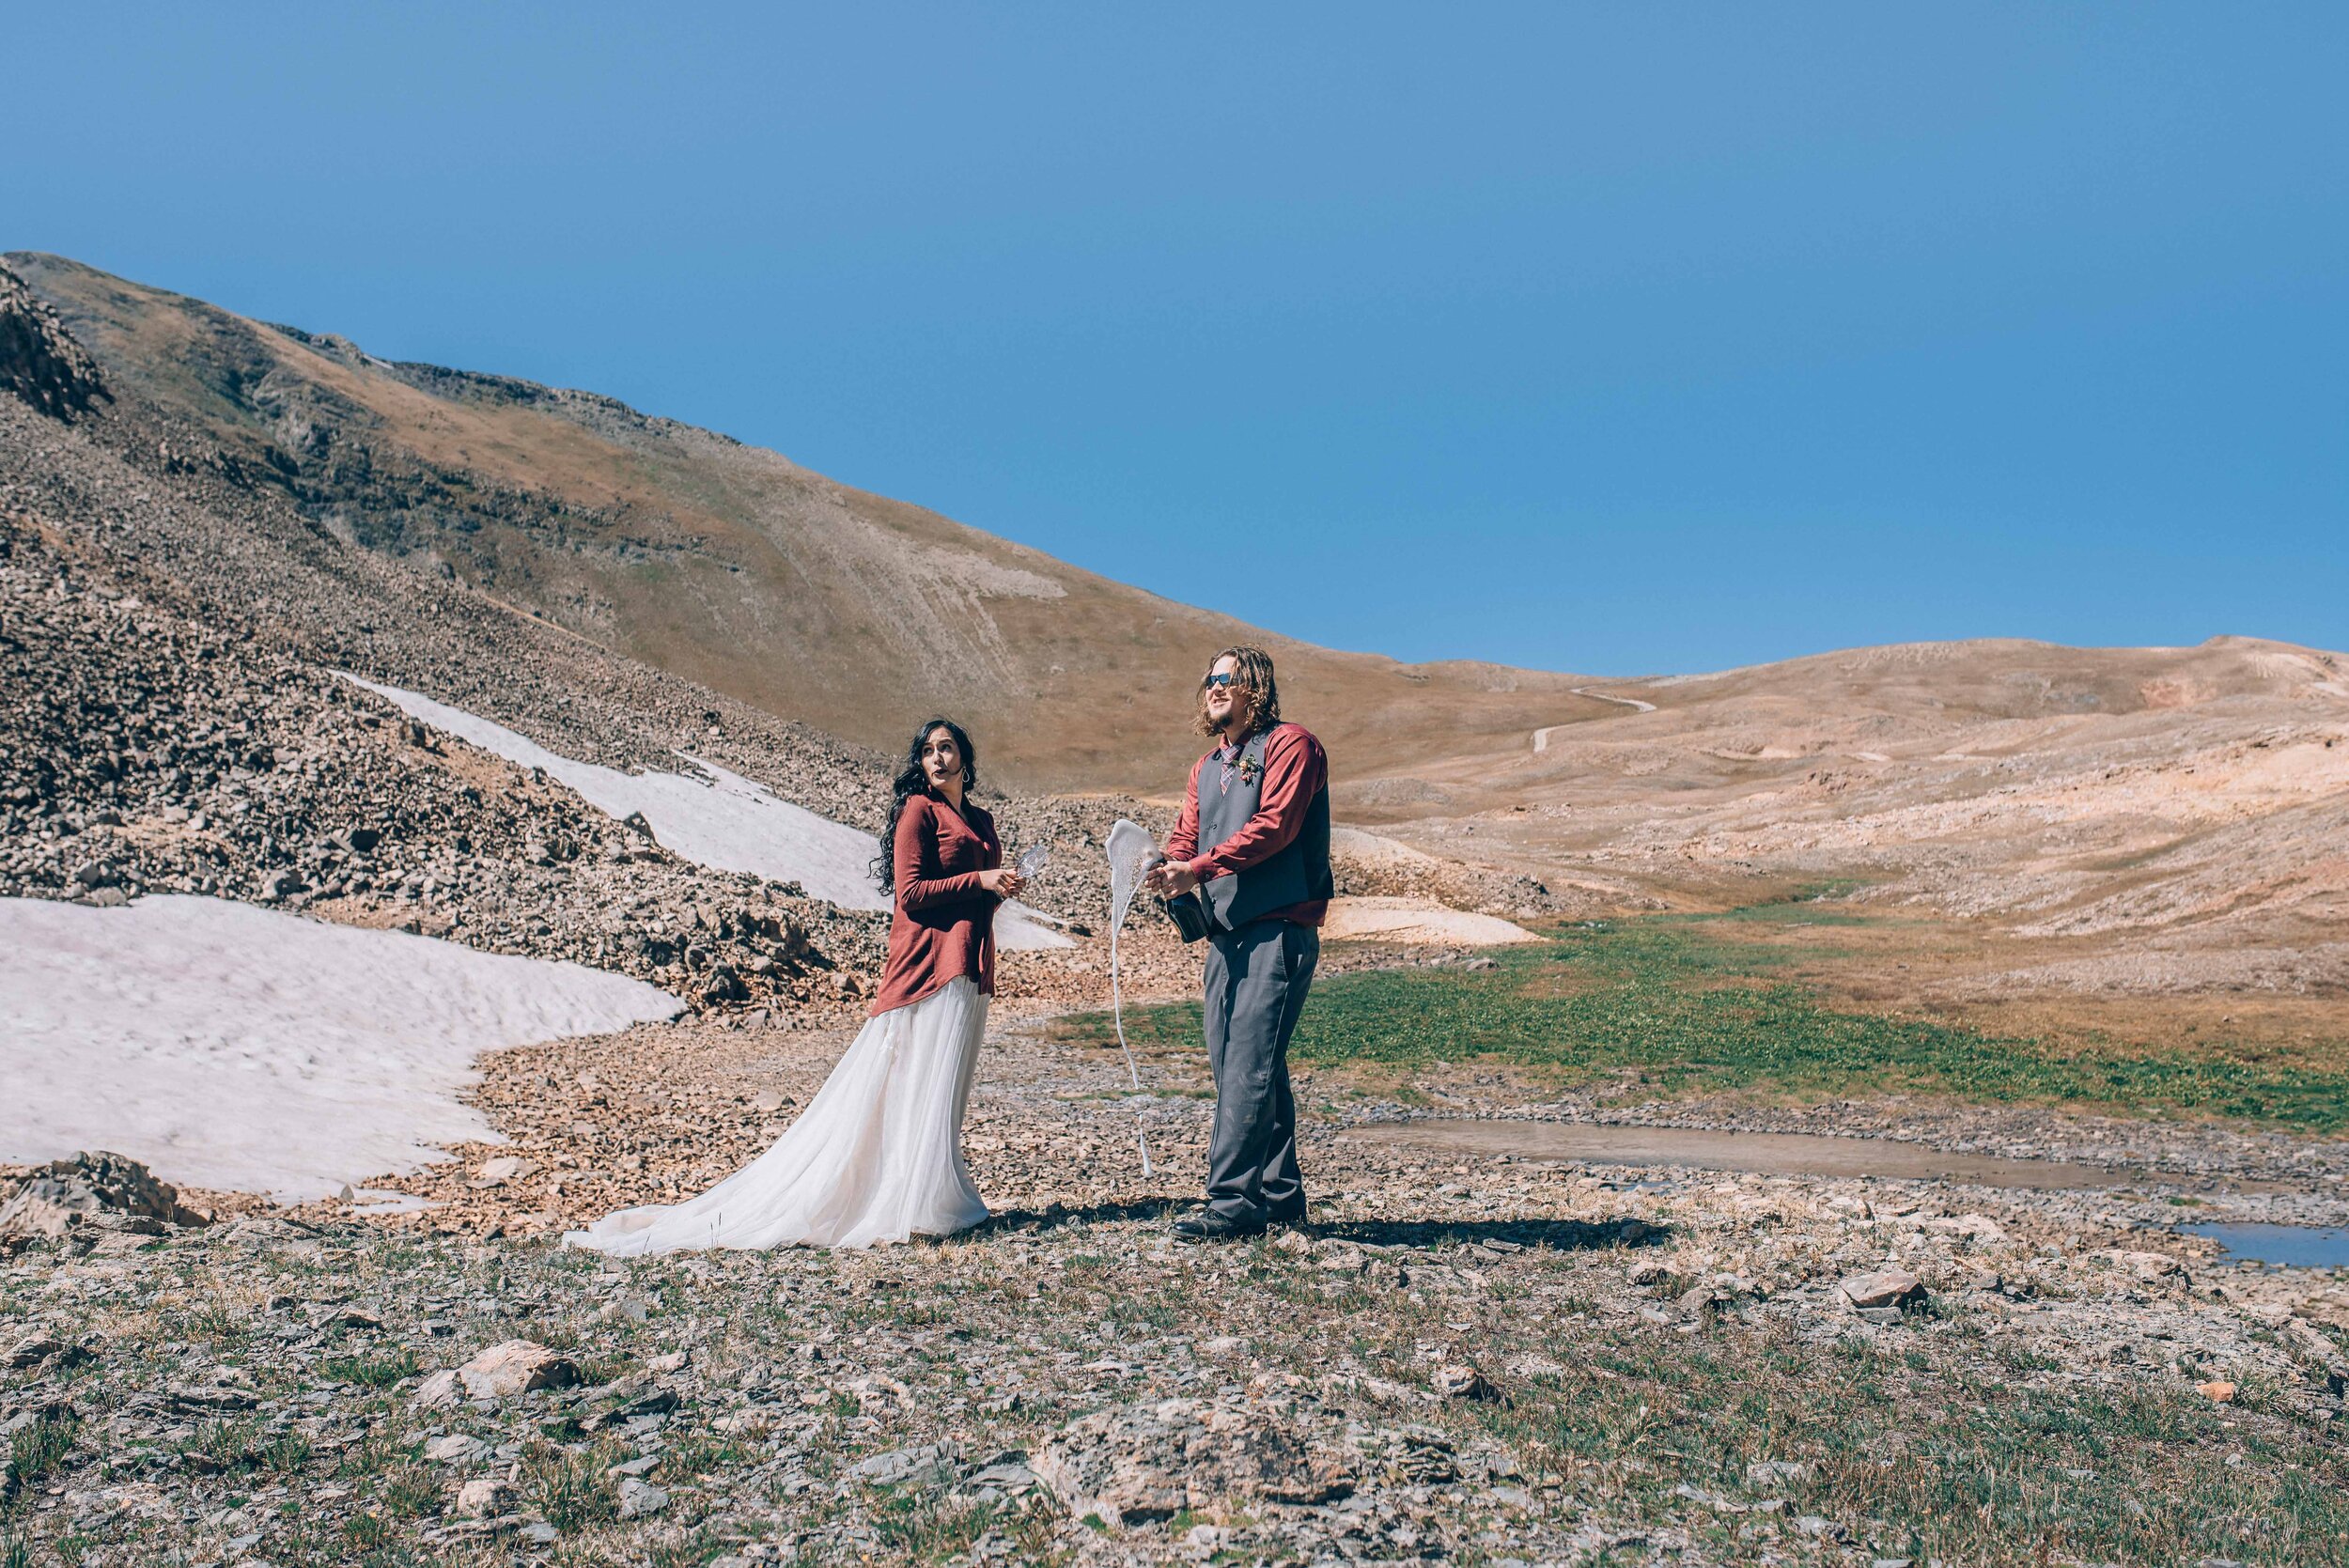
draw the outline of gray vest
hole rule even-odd
[[[1330,863],[1330,803],[1326,782],[1307,804],[1304,824],[1288,846],[1264,862],[1203,884],[1201,892],[1217,928],[1235,930],[1270,911],[1310,900],[1330,898],[1334,891]],[[1220,788],[1223,766],[1211,755],[1199,771],[1199,852],[1211,852],[1235,834],[1256,814],[1260,799],[1267,732],[1253,736],[1241,747],[1228,788]]]

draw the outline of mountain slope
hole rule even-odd
[[[1361,779],[1509,740],[1527,729],[1605,710],[1572,692],[1573,677],[1463,662],[1410,666],[1384,658],[1321,649],[1109,581],[915,506],[838,485],[775,454],[587,395],[502,378],[380,360],[341,338],[266,325],[56,257],[21,252],[8,259],[101,365],[110,387],[189,423],[241,483],[281,491],[308,517],[356,543],[521,608],[608,649],[861,744],[892,749],[931,710],[967,715],[1005,778],[1033,787],[1166,790],[1196,752],[1186,722],[1193,681],[1218,645],[1261,642],[1280,657],[1288,711],[1326,736],[1345,773]]]
[[[0,503],[141,598],[313,666],[354,672],[480,714],[566,754],[611,766],[668,768],[683,748],[758,781],[786,800],[869,831],[879,820],[884,757],[915,718],[941,706],[978,725],[992,780],[1082,796],[1018,803],[1036,841],[1094,842],[1109,819],[1171,789],[1197,744],[1186,722],[1198,660],[1224,641],[1261,640],[1281,652],[1289,708],[1330,740],[1338,812],[1410,847],[1351,834],[1355,892],[1425,892],[1422,850],[1448,869],[1442,897],[1506,910],[1742,899],[1763,886],[1841,881],[2059,940],[2155,934],[2216,960],[2251,941],[2278,974],[2298,955],[2336,951],[2349,910],[2349,659],[2235,636],[2187,648],[2085,649],[2002,639],[1859,648],[1706,675],[1605,682],[1462,663],[1415,667],[1306,646],[1090,575],[917,508],[841,488],[780,458],[589,395],[371,358],[345,341],[268,327],[51,257],[20,258],[37,286],[1,298]]]

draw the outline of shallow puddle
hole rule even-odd
[[[2317,1268],[2349,1268],[2349,1228],[2259,1223],[2203,1223],[2179,1226],[2180,1232],[2219,1241],[2227,1259],[2256,1262],[2277,1266]]]
[[[1753,1173],[1943,1181],[1986,1187],[2040,1190],[2116,1188],[2155,1182],[2179,1186],[2175,1178],[2151,1176],[2145,1172],[2060,1162],[1940,1151],[1921,1144],[1872,1138],[1542,1122],[1428,1119],[1369,1126],[1350,1130],[1346,1136],[1471,1156],[1508,1156],[1533,1160],[1639,1165],[1673,1165]]]

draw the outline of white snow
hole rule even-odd
[[[848,908],[884,910],[892,905],[869,875],[876,839],[781,799],[764,786],[704,759],[679,753],[702,776],[658,772],[630,773],[560,755],[501,725],[417,693],[347,676],[396,704],[412,717],[521,766],[540,768],[616,819],[641,812],[661,846],[683,858],[715,869],[749,873],[775,881],[797,881],[810,895]],[[1070,939],[1046,926],[1043,916],[1013,901],[1000,909],[995,930],[998,944],[1006,949],[1070,946]]]
[[[1452,946],[1486,946],[1537,941],[1537,936],[1501,918],[1455,909],[1430,900],[1403,897],[1344,897],[1331,899],[1321,933],[1325,939],[1372,939]]]
[[[235,902],[155,895],[112,910],[41,900],[0,899],[0,1160],[39,1161],[101,1148],[138,1157],[168,1181],[303,1199],[441,1157],[437,1144],[496,1139],[480,1114],[456,1101],[479,1052],[533,1042],[604,1032],[678,1015],[683,1005],[658,987],[577,965],[492,955],[422,936],[334,925]]]

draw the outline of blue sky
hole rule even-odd
[[[10,19],[20,60],[1,106],[0,248],[49,249],[257,316],[347,334],[377,352],[583,386],[731,434],[1118,578],[1328,644],[1609,674],[1711,668],[1871,642],[1999,634],[2091,644],[2182,644],[2230,631],[2349,648],[2349,213],[2341,85],[2349,14],[2341,6],[1024,6],[50,8]]]

